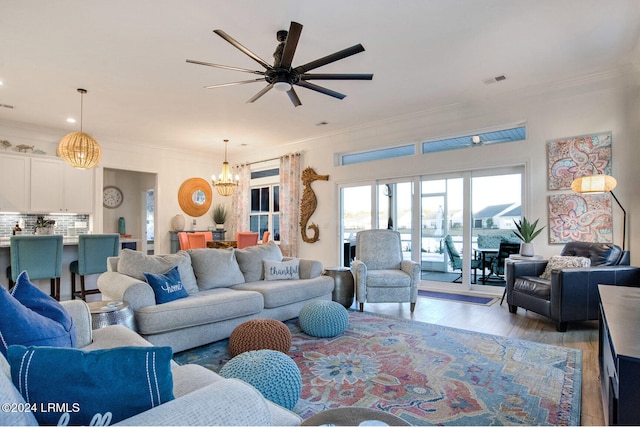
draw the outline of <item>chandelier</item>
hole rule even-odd
[[[214,186],[219,194],[223,196],[229,196],[233,194],[239,182],[239,178],[236,174],[235,180],[231,173],[228,161],[227,160],[227,146],[228,140],[226,139],[224,140],[225,146],[225,155],[223,164],[221,172],[217,180],[215,179],[215,175],[212,175],[211,181],[213,186]]]
[[[63,137],[58,146],[58,153],[66,163],[77,169],[91,169],[99,163],[102,154],[101,149],[97,141],[87,134],[82,131],[83,95],[88,92],[84,89],[76,89],[81,95],[81,109],[80,132],[72,132]]]

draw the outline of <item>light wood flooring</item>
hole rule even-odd
[[[557,332],[553,322],[535,313],[519,308],[517,314],[510,314],[506,302],[501,306],[499,301],[490,306],[485,306],[419,297],[414,314],[410,313],[409,304],[385,303],[365,303],[365,311],[480,332],[560,346],[574,348],[582,350],[582,370],[581,425],[604,425],[604,421],[600,393],[598,358],[598,321],[569,323],[567,332],[563,333]]]

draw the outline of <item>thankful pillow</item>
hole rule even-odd
[[[590,267],[591,263],[589,258],[574,256],[565,256],[555,255],[550,258],[542,275],[538,276],[543,279],[551,280],[551,272],[553,269],[572,268],[586,267]]]
[[[189,296],[181,281],[177,265],[165,273],[164,274],[144,273],[145,278],[147,282],[152,288],[155,294],[156,304],[163,304],[177,299],[184,298]]]
[[[10,294],[0,285],[0,351],[6,356],[6,348],[13,344],[67,347],[74,347],[76,340],[76,330],[71,317],[61,304],[43,292],[30,281],[27,272],[23,271],[16,280],[16,284]]]
[[[266,281],[277,280],[284,280],[299,279],[299,259],[295,258],[287,261],[275,261],[265,260],[263,261],[264,267],[264,276]]]
[[[39,409],[33,413],[40,425],[110,425],[173,399],[173,383],[170,364],[173,353],[171,347],[126,347],[89,351],[67,348],[43,347],[28,347],[13,345],[8,348],[8,360],[10,364],[12,381],[27,403]]]

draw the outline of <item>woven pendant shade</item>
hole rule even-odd
[[[81,109],[80,132],[76,132],[70,133],[63,137],[58,146],[57,153],[66,163],[75,168],[85,170],[95,167],[101,159],[102,152],[98,142],[89,135],[83,132],[82,126],[83,122],[83,95],[88,92],[84,89],[80,88],[76,90],[81,94]]]
[[[89,135],[83,132],[74,132],[66,135],[60,142],[57,150],[62,159],[68,164],[77,169],[89,169],[94,167],[101,161],[102,152],[100,147],[96,140]]]

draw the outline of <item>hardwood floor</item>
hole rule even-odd
[[[598,360],[598,321],[570,323],[566,333],[557,332],[553,322],[535,313],[519,308],[517,314],[510,314],[506,302],[501,306],[499,301],[490,306],[485,306],[447,301],[421,297],[417,301],[415,312],[411,315],[408,302],[404,304],[390,303],[377,303],[365,304],[365,311],[480,332],[578,349],[582,350],[582,384],[581,407],[581,425],[605,425],[601,401]]]

